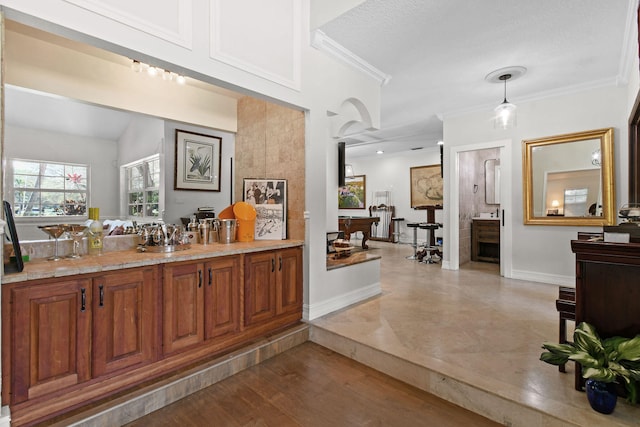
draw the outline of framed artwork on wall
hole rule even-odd
[[[410,167],[411,208],[418,208],[424,206],[435,206],[443,204],[443,179],[441,175],[441,165],[433,165],[414,167]]]
[[[278,240],[287,238],[287,181],[284,179],[267,179],[245,178],[243,181],[243,200],[256,208],[255,240]]]
[[[366,209],[366,175],[357,175],[351,178],[345,178],[345,186],[339,187],[338,196],[338,209]]]
[[[218,137],[185,131],[176,129],[174,189],[181,190],[220,191],[221,147],[222,138]]]

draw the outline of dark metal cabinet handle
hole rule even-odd
[[[199,275],[198,286],[199,288],[202,287],[202,279],[203,281],[202,274],[202,270],[198,270],[198,277]]]
[[[282,271],[282,267],[283,263],[281,255],[279,258],[279,271]]]
[[[102,307],[104,306],[104,287],[103,285],[99,285],[99,306]]]
[[[81,288],[81,310],[83,313],[86,309],[86,290],[85,288]]]
[[[212,278],[212,269],[210,266],[208,270],[209,278],[209,286],[213,285],[212,284],[213,279]]]
[[[275,270],[275,260],[273,257],[271,260],[271,265],[272,267],[271,272],[274,272]]]

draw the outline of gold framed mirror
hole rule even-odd
[[[589,131],[567,134],[523,141],[523,179],[524,225],[593,226],[614,225],[616,221],[613,142],[614,134],[613,127]]]

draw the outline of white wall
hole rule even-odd
[[[366,199],[367,209],[363,210],[353,209],[339,209],[338,214],[348,216],[369,216],[368,207],[375,203],[374,192],[379,191],[391,191],[392,203],[395,207],[395,217],[406,219],[400,226],[401,233],[400,240],[404,243],[410,243],[413,238],[412,230],[406,228],[406,223],[413,222],[427,222],[426,210],[416,210],[411,208],[410,187],[410,167],[440,164],[440,154],[439,147],[437,146],[415,151],[374,155],[365,157],[349,158],[348,148],[346,155],[348,162],[353,165],[355,175],[366,175]],[[418,232],[418,238],[420,242],[426,240],[426,231]],[[442,222],[442,211],[436,211],[436,222]],[[443,231],[437,230],[436,235],[441,235]],[[335,197],[337,201],[337,188]]]
[[[90,181],[91,189],[89,205],[101,207],[101,216],[109,215],[118,216],[118,194],[117,141],[107,140],[10,126],[6,126],[4,144],[5,155],[6,159],[17,158],[58,162],[88,164],[90,168]],[[42,218],[32,219],[17,219],[17,229],[20,240],[42,240],[48,237],[42,232],[35,226],[53,222],[56,218],[47,220]]]
[[[626,201],[628,190],[628,133],[627,124],[628,112],[627,101],[629,88],[608,86],[560,96],[527,102],[515,102],[518,106],[518,124],[516,128],[506,131],[495,130],[490,120],[491,111],[479,112],[453,118],[444,118],[445,161],[448,165],[455,161],[447,148],[512,138],[512,157],[500,161],[510,161],[512,165],[512,206],[502,206],[505,211],[505,220],[511,222],[513,229],[513,252],[504,256],[511,256],[513,263],[513,277],[552,283],[574,284],[575,259],[570,247],[570,240],[575,239],[578,231],[598,231],[598,228],[580,227],[523,225],[522,178],[522,140],[608,127],[614,127],[614,133],[616,202],[618,206]],[[451,191],[449,183],[445,179],[445,209],[448,201],[456,197]],[[445,227],[453,225],[453,218],[446,218]],[[445,246],[445,260],[450,256]]]

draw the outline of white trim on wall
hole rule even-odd
[[[301,87],[301,60],[302,8],[299,0],[277,0],[278,4],[273,0],[269,4],[263,3],[265,8],[273,10],[276,5],[280,11],[287,10],[288,14],[265,16],[258,11],[255,19],[251,19],[241,7],[230,2],[224,2],[220,0],[210,0],[210,45],[209,56],[213,59],[281,85],[299,91]],[[237,32],[245,31],[245,37],[251,37],[269,42],[268,48],[261,51],[252,51],[243,48],[242,43],[234,43],[230,38],[228,29],[224,28],[225,23],[223,19],[235,22]],[[285,35],[277,39],[270,36],[277,31],[290,31],[290,36]],[[290,61],[290,68],[280,68],[282,64]],[[242,29],[236,25],[241,22],[248,27]],[[281,21],[275,21],[276,16]],[[244,18],[236,15],[243,14]]]
[[[451,200],[446,200],[444,204],[445,214],[445,221],[449,221],[445,226],[449,235],[445,240],[449,246],[449,259],[441,265],[446,269],[459,270],[459,218],[460,214],[459,197],[459,176],[460,172],[459,155],[462,152],[494,148],[500,148],[500,159],[506,159],[501,162],[500,202],[501,216],[500,251],[500,274],[505,277],[512,277],[512,168],[511,161],[512,139],[506,139],[481,143],[450,147],[444,146],[450,160],[449,176]]]
[[[188,49],[192,49],[193,7],[193,0],[173,0],[173,6],[177,12],[174,16],[177,21],[174,22],[176,29],[173,29],[166,26],[141,17],[133,13],[109,4],[108,2],[97,0],[63,0],[69,3],[133,28]],[[156,9],[160,6],[165,9],[172,9],[165,0],[161,5],[154,1],[148,2],[148,9]],[[144,15],[147,18],[151,15]]]

